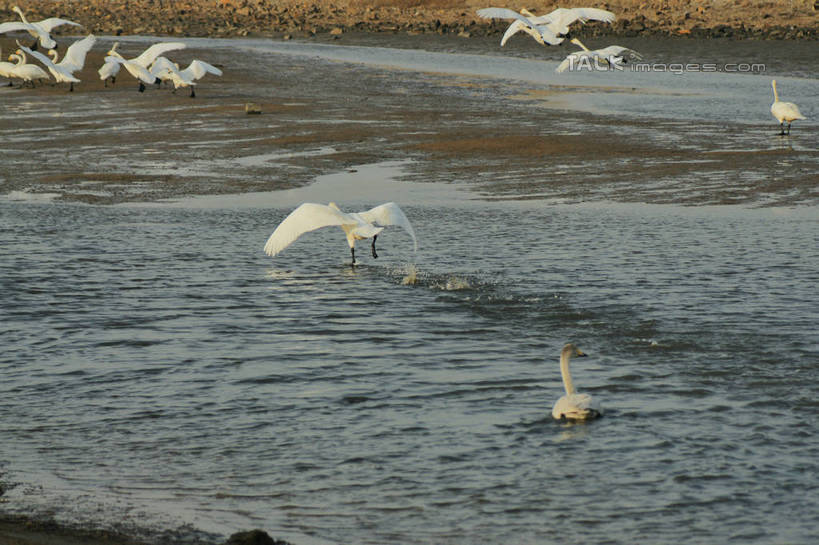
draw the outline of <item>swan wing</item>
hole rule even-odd
[[[51,58],[41,53],[41,52],[32,50],[26,46],[22,46],[19,42],[17,44],[22,51],[41,62],[45,66],[51,70],[56,69],[56,65],[52,62]]]
[[[177,67],[170,60],[163,56],[159,56],[154,60],[150,66],[149,70],[152,75],[159,76],[164,75],[163,73],[167,71],[173,73],[178,71]]]
[[[349,215],[326,205],[313,203],[304,203],[291,212],[276,228],[265,244],[264,250],[267,255],[274,256],[284,250],[303,234],[327,226],[347,226],[354,227],[358,226],[358,222]]]
[[[567,10],[571,12],[574,18],[566,24],[570,24],[576,20],[579,20],[584,23],[589,20],[595,20],[610,23],[614,22],[616,19],[616,15],[612,12],[606,10],[595,8],[575,8]]]
[[[24,30],[29,31],[33,28],[30,24],[20,22],[8,22],[0,24],[0,34]]]
[[[110,77],[114,77],[118,74],[121,65],[119,63],[111,62],[105,62],[98,71],[101,80],[104,80]]]
[[[402,227],[411,237],[413,241],[415,251],[417,251],[417,239],[413,228],[409,220],[399,206],[393,202],[389,202],[373,208],[367,211],[357,214],[368,223],[375,223],[383,226],[396,225]]]
[[[605,58],[612,57],[622,57],[627,56],[638,61],[643,59],[642,55],[636,51],[622,46],[612,45],[595,51],[600,56]]]
[[[558,37],[552,30],[545,26],[539,25],[531,19],[513,10],[506,8],[502,8],[491,7],[477,10],[477,15],[482,18],[491,19],[514,19],[521,24],[515,32],[522,30],[526,31],[532,35],[538,42],[545,42],[555,46],[564,40]],[[541,19],[537,18],[538,22]],[[504,35],[505,38],[509,38]]]
[[[115,56],[108,56],[104,59],[106,63],[112,62],[124,66],[129,73],[136,78],[147,84],[153,84],[156,78],[144,67],[134,62]]]
[[[153,63],[156,58],[170,51],[182,49],[186,48],[186,44],[179,42],[165,42],[161,43],[155,44],[148,48],[136,58],[132,59],[132,61],[146,68]]]
[[[561,73],[565,72],[568,68],[579,61],[583,56],[579,53],[572,53],[565,58],[559,65],[556,69],[556,73]]]
[[[200,79],[209,73],[218,76],[222,76],[222,71],[210,64],[199,60],[193,60],[191,63],[183,72],[187,71],[193,77],[191,78],[196,80]]]
[[[82,70],[85,63],[86,55],[92,48],[96,42],[96,37],[92,34],[84,38],[73,43],[67,50],[62,60],[59,64],[67,68],[72,72]]]
[[[69,20],[53,17],[52,18],[48,18],[38,22],[36,25],[43,29],[45,32],[49,33],[58,26],[65,25],[84,26],[80,24]]]

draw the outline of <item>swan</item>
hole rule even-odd
[[[112,85],[115,83],[117,74],[119,73],[121,65],[119,62],[105,62],[98,71],[100,78],[104,83],[104,86],[107,87],[109,78],[111,81]],[[113,56],[116,52],[119,42],[115,42],[106,55],[109,56]]]
[[[200,79],[209,73],[219,76],[222,76],[222,71],[206,62],[198,60],[193,60],[187,68],[180,70],[177,64],[173,63],[165,57],[158,57],[152,65],[150,69],[151,73],[163,81],[172,81],[175,90],[181,87],[191,87],[190,97],[195,97],[194,85],[196,85],[196,80]]]
[[[534,21],[534,20],[522,14],[507,8],[501,8],[491,7],[477,10],[477,15],[482,18],[493,19],[497,18],[502,19],[515,19],[502,40],[500,45],[504,45],[509,36],[519,31],[523,31],[531,35],[536,41],[542,45],[556,45],[562,42],[563,38],[558,37],[551,29]],[[516,29],[510,34],[513,25]]]
[[[560,369],[566,394],[557,400],[552,410],[552,417],[559,420],[586,420],[601,417],[601,411],[590,395],[576,393],[569,370],[569,362],[572,357],[585,357],[586,355],[573,344],[569,343],[562,348],[560,359]]]
[[[132,59],[126,59],[113,48],[104,59],[106,63],[112,62],[123,65],[130,74],[140,81],[139,92],[145,91],[145,84],[151,84],[156,81],[156,77],[151,74],[148,68],[155,60],[158,57],[169,51],[187,48],[185,43],[177,42],[163,42],[152,45],[144,51],[138,56]]]
[[[62,60],[57,62],[58,54],[56,50],[49,50],[49,57],[43,54],[32,50],[18,43],[20,49],[31,55],[40,61],[51,73],[57,82],[66,82],[70,83],[69,92],[73,92],[73,85],[81,81],[72,74],[79,71],[83,68],[87,54],[96,42],[96,36],[90,35],[85,38],[77,41],[68,47]]]
[[[11,9],[20,16],[22,22],[9,22],[0,24],[0,34],[15,31],[24,30],[37,39],[31,46],[31,49],[36,50],[39,43],[44,49],[57,49],[57,43],[50,36],[51,31],[58,26],[67,24],[77,26],[82,26],[81,24],[68,20],[54,17],[37,22],[29,22],[26,18],[22,11],[17,5]]]
[[[331,202],[327,205],[312,203],[301,204],[281,222],[266,242],[264,252],[273,257],[285,249],[304,233],[328,226],[338,225],[345,231],[352,258],[352,265],[356,266],[355,253],[355,241],[372,237],[372,256],[377,258],[375,243],[377,236],[385,227],[375,227],[375,223],[383,226],[397,225],[403,228],[413,239],[414,248],[417,252],[417,240],[412,225],[398,205],[392,202],[382,204],[364,212],[354,213],[346,213],[341,211],[336,204]]]
[[[637,51],[617,45],[608,46],[608,47],[596,50],[589,50],[579,39],[575,38],[570,42],[581,47],[583,51],[577,51],[572,53],[565,58],[556,69],[556,72],[561,73],[571,68],[578,66],[582,66],[582,59],[593,59],[601,61],[612,66],[616,66],[624,62],[624,57],[627,56],[634,60],[642,60],[643,57]]]
[[[789,102],[783,102],[779,100],[776,85],[776,80],[772,80],[772,86],[774,97],[774,101],[771,106],[770,110],[772,114],[780,123],[781,130],[779,135],[789,135],[790,131],[791,122],[800,119],[806,119],[799,110],[796,104]],[[784,122],[787,122],[787,132],[786,132]]]
[[[7,78],[13,78],[12,74],[16,64],[10,62],[4,61],[0,61],[0,77]],[[0,47],[0,60],[2,57],[2,50]],[[12,82],[10,80],[8,86],[12,86]]]
[[[525,9],[521,9],[520,13],[536,25],[543,25],[553,34],[557,36],[568,33],[570,25],[577,21],[584,24],[589,20],[596,20],[608,23],[614,22],[616,18],[615,14],[609,11],[596,8],[558,8],[545,15],[537,16]],[[502,47],[511,36],[524,29],[524,25],[520,20],[516,20],[508,28],[501,41]]]
[[[34,81],[40,79],[49,79],[49,75],[41,68],[33,64],[28,64],[25,55],[22,51],[18,50],[16,53],[9,56],[9,60],[17,59],[17,63],[12,70],[11,77],[23,80],[23,85],[27,82],[31,83],[31,86],[34,87]]]

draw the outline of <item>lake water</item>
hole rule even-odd
[[[75,524],[114,528],[160,542],[217,539],[253,526],[300,544],[472,543],[811,543],[819,523],[819,388],[819,210],[815,207],[675,206],[593,200],[569,205],[557,198],[532,198],[529,185],[518,199],[486,200],[463,179],[445,184],[409,182],[412,162],[388,162],[322,177],[304,189],[141,205],[97,206],[65,204],[20,192],[0,200],[1,415],[0,470],[10,487],[1,508]],[[274,260],[261,251],[267,236],[298,202],[333,200],[352,212],[395,199],[413,222],[420,243],[417,255],[403,230],[388,227],[378,239],[380,259],[370,258],[366,242],[359,246],[360,267],[352,268],[342,231],[332,228],[307,234]],[[562,393],[557,355],[570,340],[591,356],[572,363],[576,387],[598,398],[606,415],[601,420],[576,425],[552,421],[551,406]],[[792,78],[800,90],[816,82]]]

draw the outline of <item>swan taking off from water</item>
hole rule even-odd
[[[119,73],[121,65],[119,62],[105,62],[98,71],[100,78],[104,83],[104,86],[107,87],[109,78],[111,81],[112,85],[115,83],[117,74]],[[119,42],[115,42],[111,48],[107,53],[107,56],[114,56],[116,52]]]
[[[562,396],[555,404],[552,411],[553,418],[560,420],[587,420],[599,417],[602,413],[590,395],[577,393],[574,387],[569,368],[569,363],[572,357],[582,357],[587,356],[573,344],[566,344],[561,351],[560,362],[560,368],[566,395]]]
[[[22,11],[17,5],[11,9],[20,16],[22,22],[9,22],[0,24],[0,34],[10,32],[23,30],[28,32],[32,36],[36,38],[35,42],[31,45],[31,49],[37,50],[38,42],[44,49],[56,49],[57,44],[50,36],[51,31],[58,26],[67,24],[77,26],[83,26],[78,23],[69,20],[58,18],[50,18],[34,23],[28,21]]]
[[[772,86],[774,97],[774,101],[771,106],[770,110],[773,116],[780,122],[781,130],[780,135],[789,135],[790,131],[791,122],[800,119],[806,119],[801,113],[798,108],[794,103],[780,101],[778,95],[776,85],[776,80],[772,80]],[[787,133],[784,123],[787,122]]]
[[[382,226],[397,225],[403,228],[413,239],[414,249],[417,250],[417,240],[411,224],[399,206],[392,202],[383,204],[364,212],[354,213],[344,213],[332,202],[327,205],[312,203],[305,203],[299,206],[282,221],[266,242],[264,250],[269,256],[274,256],[281,252],[303,234],[327,226],[340,226],[344,231],[351,251],[352,265],[356,265],[355,254],[355,241],[372,237],[372,256],[377,258],[375,243],[377,236],[384,228],[375,226],[376,223]]]
[[[194,87],[196,84],[196,80],[200,79],[208,73],[221,76],[223,71],[205,62],[197,59],[192,61],[187,68],[180,70],[177,64],[173,63],[165,57],[158,57],[150,68],[150,72],[162,81],[169,80],[173,83],[175,90],[181,87],[190,87],[190,97],[196,97]]]
[[[592,60],[614,67],[621,65],[627,57],[633,60],[642,60],[643,57],[636,51],[622,46],[614,45],[604,48],[596,50],[589,50],[579,39],[575,38],[570,42],[581,47],[583,51],[577,51],[567,56],[556,69],[556,72],[561,73],[569,69],[575,70],[584,67],[590,69],[593,67]]]

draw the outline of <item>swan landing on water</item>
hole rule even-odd
[[[375,243],[377,236],[384,228],[373,224],[378,224],[382,226],[397,225],[403,228],[412,238],[415,250],[417,251],[417,242],[412,225],[398,205],[392,202],[383,204],[364,212],[354,213],[343,212],[332,202],[327,205],[312,203],[305,203],[299,206],[282,221],[264,245],[264,252],[273,257],[285,249],[304,233],[328,226],[339,226],[345,231],[352,258],[352,265],[356,266],[355,251],[355,241],[372,238],[372,257],[377,258]]]
[[[555,404],[552,411],[553,418],[560,420],[590,420],[601,416],[602,412],[590,395],[577,393],[574,387],[569,369],[569,362],[572,357],[583,357],[587,356],[573,344],[566,344],[561,351],[560,362],[560,368],[566,395],[562,396]]]

